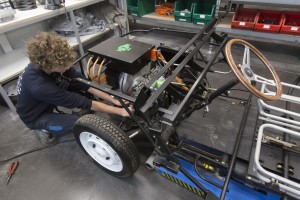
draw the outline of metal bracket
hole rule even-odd
[[[162,157],[158,157],[158,156],[153,160],[153,164],[158,167],[163,167],[171,171],[172,172],[177,174],[180,168],[180,166],[174,162],[170,161],[169,162],[166,158]]]

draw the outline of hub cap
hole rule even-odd
[[[118,172],[122,171],[123,167],[122,161],[118,155],[110,145],[106,142],[97,136],[91,133],[87,132],[82,132],[79,138],[81,143],[84,148],[93,159],[98,163],[104,167],[111,171]]]

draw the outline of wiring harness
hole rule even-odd
[[[105,71],[103,67],[110,63],[105,61],[107,60],[105,58],[101,60],[99,57],[96,58],[94,62],[93,63],[94,57],[95,56],[91,56],[88,61],[87,63],[86,70],[88,77],[90,80],[95,81],[99,83],[104,83],[106,81],[106,77],[105,73],[104,75],[101,74]],[[100,65],[99,63],[100,60]]]

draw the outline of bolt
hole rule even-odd
[[[91,146],[94,148],[97,146],[94,144]]]
[[[279,164],[277,164],[277,168],[282,169],[283,167],[283,165]]]
[[[104,158],[107,160],[108,160],[111,158],[109,157]]]

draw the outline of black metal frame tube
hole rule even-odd
[[[217,90],[210,94],[207,100],[209,103],[213,101],[214,99],[218,97],[224,93],[229,90],[240,82],[236,77],[235,79],[231,80],[224,85],[217,89]]]
[[[227,43],[227,39],[224,39],[217,52],[216,50],[216,52],[214,56],[209,62],[204,70],[203,70],[198,78],[190,89],[188,93],[185,97],[184,99],[178,107],[170,119],[171,124],[172,123],[177,120],[177,119],[179,115],[182,110],[182,109],[186,104],[188,100],[194,91],[201,81],[202,81],[209,70],[212,64],[215,60],[226,44]]]
[[[184,67],[188,62],[194,56],[198,49],[200,49],[205,43],[205,41],[207,41],[214,30],[211,30],[206,36],[202,35],[202,37],[203,41],[196,46],[192,52],[188,54],[186,58],[181,62],[173,72],[164,82],[159,88],[159,89],[154,92],[147,101],[145,105],[141,108],[141,112],[144,113],[149,109],[152,105],[165,89],[174,79]],[[152,86],[154,82],[160,78],[169,67],[173,65],[173,63],[185,52],[181,50],[181,51],[174,56],[164,67],[160,72],[155,75],[146,85],[148,88]],[[191,43],[191,42],[192,41],[188,42]]]
[[[235,162],[240,144],[242,138],[243,132],[246,122],[247,117],[250,109],[249,110],[251,103],[252,93],[250,93],[247,102],[246,107],[244,111],[241,124],[236,142],[235,144],[233,153],[231,159],[227,176],[226,177],[220,198],[222,200],[224,200],[225,199],[226,191],[228,187],[229,182],[233,171]]]
[[[128,101],[132,103],[134,103],[136,100],[137,99],[130,96],[124,94],[108,88],[109,87],[105,87],[99,84],[93,83],[95,82],[88,81],[84,79],[80,78],[75,78],[75,80],[81,82],[90,86],[94,88],[109,94],[114,96]]]
[[[182,48],[181,49],[170,61],[166,64],[164,68],[160,70],[160,72],[155,75],[146,85],[147,88],[151,87],[153,83],[161,77],[169,67],[171,67],[179,58],[196,40],[201,38],[202,39],[207,32],[211,30],[212,30],[212,28],[218,19],[214,18],[198,33]]]
[[[149,140],[155,148],[154,150],[156,149],[156,145],[155,143],[149,134],[144,129],[139,123],[137,119],[134,115],[129,109],[128,107],[120,97],[117,97],[118,100],[121,104],[124,109],[125,107],[125,109],[133,120],[134,120],[141,130],[148,138]]]

